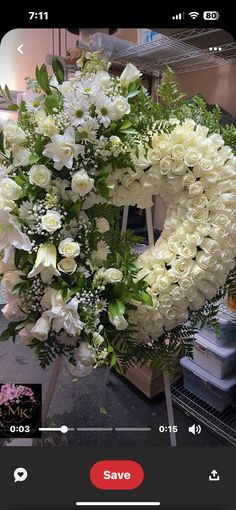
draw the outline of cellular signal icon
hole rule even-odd
[[[172,17],[173,20],[180,20],[184,19],[184,13],[179,13],[173,16]]]

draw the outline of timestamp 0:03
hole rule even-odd
[[[24,425],[18,426],[13,425],[11,426],[10,427],[10,432],[13,433],[19,432],[20,433],[29,433],[31,432],[31,428],[27,425],[28,426],[22,426]]]

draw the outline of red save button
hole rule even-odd
[[[90,481],[96,488],[106,490],[131,490],[136,488],[142,484],[144,477],[144,473],[143,469],[140,464],[134,461],[126,460],[107,460],[103,461],[100,461],[93,465],[90,471]]]

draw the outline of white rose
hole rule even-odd
[[[33,336],[33,338],[35,338],[41,341],[46,341],[48,337],[48,334],[51,328],[50,320],[42,315],[37,321],[31,332]]]
[[[122,73],[120,77],[120,82],[123,87],[128,87],[130,83],[131,83],[137,80],[142,74],[137,68],[137,67],[130,63],[128,63]]]
[[[196,283],[196,287],[200,292],[202,294],[208,299],[212,299],[215,295],[217,291],[217,287],[215,285],[213,286],[210,282],[205,280],[202,280]]]
[[[193,184],[196,180],[196,178],[194,174],[190,172],[187,173],[183,176],[182,181],[184,187],[188,187]]]
[[[109,74],[105,71],[98,71],[96,75],[96,81],[101,85],[102,89],[106,91],[108,89],[109,89],[111,82],[111,78]]]
[[[183,292],[183,290],[177,285],[172,288],[171,289],[171,295],[173,300],[177,302],[178,301],[182,299],[184,297]]]
[[[18,297],[12,296],[9,302],[2,308],[2,313],[7,320],[14,320],[24,316],[23,312],[20,310],[19,305],[19,301]]]
[[[110,226],[108,220],[106,218],[102,217],[96,219],[96,224],[97,228],[100,233],[104,233],[110,230]]]
[[[22,143],[26,140],[26,136],[22,128],[21,128],[13,121],[8,121],[5,126],[3,130],[3,132],[4,136],[9,143],[17,145]]]
[[[191,270],[191,276],[194,280],[198,280],[203,278],[204,274],[204,272],[203,268],[199,266],[196,262],[195,262],[194,261]]]
[[[7,177],[4,177],[0,182],[0,196],[5,199],[8,200],[13,201],[17,200],[21,197],[22,191],[21,187],[17,184],[14,180]]]
[[[202,222],[206,221],[208,216],[208,211],[205,209],[204,208],[200,209],[190,210],[187,214],[187,219],[192,222],[196,224],[199,223],[201,224]]]
[[[11,292],[15,285],[21,282],[21,277],[23,274],[23,272],[18,270],[12,270],[14,271],[9,271],[4,274],[2,278],[1,283],[7,291]]]
[[[115,268],[107,268],[103,273],[103,279],[109,283],[117,283],[121,281],[123,277],[123,273],[119,270]]]
[[[33,165],[30,170],[29,175],[29,180],[31,184],[34,184],[42,188],[46,188],[49,184],[51,179],[51,171],[44,165]]]
[[[41,219],[42,228],[50,233],[53,233],[61,227],[61,215],[56,211],[48,211]]]
[[[172,158],[163,158],[160,162],[160,171],[162,175],[166,175],[172,168],[173,163],[171,159]]]
[[[196,246],[191,244],[190,245],[186,245],[180,248],[180,255],[185,258],[194,258],[196,256],[197,250]]]
[[[122,185],[120,186],[118,186],[113,195],[112,200],[113,205],[120,207],[126,205],[135,205],[135,204],[131,198],[130,194],[129,189]]]
[[[133,176],[129,174],[126,174],[121,177],[121,182],[125,187],[129,187],[132,183],[134,181],[134,177]]]
[[[188,208],[190,208],[192,209],[206,207],[206,206],[208,203],[207,196],[206,198],[205,194],[203,195],[197,196],[188,200],[187,203]],[[195,185],[194,184],[198,184],[199,183],[195,183],[192,185],[190,185],[190,187]]]
[[[211,228],[210,224],[207,224],[201,223],[197,225],[196,226],[196,230],[201,234],[199,235],[206,236],[209,234]]]
[[[169,288],[171,284],[171,280],[168,275],[169,274],[166,274],[162,276],[158,276],[156,280],[156,284],[160,291],[165,291]]]
[[[212,260],[211,256],[203,251],[199,251],[196,256],[196,261],[199,266],[203,269],[207,269],[212,264]]]
[[[219,252],[220,250],[220,246],[217,241],[216,241],[212,239],[204,238],[200,246],[202,250],[206,252],[211,254],[215,254]]]
[[[193,296],[191,296],[189,297],[190,305],[191,309],[196,310],[198,310],[203,304],[205,300],[205,298],[201,293],[197,292],[198,293]]]
[[[94,179],[89,177],[86,171],[78,171],[73,175],[71,183],[71,187],[73,192],[77,193],[82,197],[89,193],[92,189],[94,184]]]
[[[36,132],[50,138],[55,135],[59,133],[59,129],[54,120],[52,116],[48,115],[48,117],[44,110],[40,110],[35,113],[35,117],[37,124],[37,126],[35,130]]]
[[[72,258],[64,258],[58,263],[57,268],[58,266],[59,271],[70,274],[74,273],[77,267],[77,265],[74,259]]]
[[[186,244],[191,245],[196,245],[194,246],[200,245],[200,244],[202,241],[202,237],[196,232],[194,233],[188,233],[186,234],[186,238],[185,240]]]
[[[188,276],[192,266],[192,261],[189,260],[184,258],[178,258],[173,262],[171,270],[174,276],[178,277],[184,277]]]
[[[36,323],[32,323],[28,324],[19,331],[18,334],[22,341],[25,345],[30,345],[33,338],[32,329],[34,328],[35,324]]]
[[[189,194],[192,195],[196,195],[200,193],[203,193],[204,189],[203,191],[203,186],[201,182],[200,181],[196,181],[198,182],[195,182],[189,186]]]
[[[78,242],[73,241],[73,239],[71,238],[67,238],[60,242],[60,243],[58,247],[58,250],[60,254],[67,258],[73,258],[77,257],[80,253],[80,246]]]
[[[188,171],[188,167],[182,162],[177,160],[175,160],[173,165],[172,166],[172,170],[173,174],[178,175],[184,175]]]
[[[130,113],[130,106],[127,100],[122,96],[116,96],[116,97],[112,104],[112,109],[113,113],[112,115],[112,119],[117,120],[121,119],[123,116]]]
[[[106,201],[101,195],[97,194],[96,194],[92,191],[89,195],[88,197],[87,195],[83,203],[82,208],[84,210],[86,210],[92,207],[96,204],[98,204],[106,202]]]
[[[182,288],[184,292],[185,291],[191,288],[193,284],[193,281],[191,277],[184,277],[179,279],[179,284],[181,288],[181,290]]]
[[[128,325],[128,323],[124,317],[122,316],[118,316],[112,317],[109,313],[109,319],[112,325],[113,324],[118,331],[127,329]]]
[[[183,158],[185,153],[185,148],[183,144],[174,144],[172,150],[172,157],[179,160]]]
[[[186,150],[184,157],[184,163],[188,166],[194,166],[200,159],[201,155],[197,149],[190,147]]]
[[[28,166],[29,164],[29,159],[31,154],[30,151],[22,147],[14,146],[12,151],[13,153],[13,164],[15,167],[22,166]]]

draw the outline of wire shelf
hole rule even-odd
[[[232,446],[236,446],[236,401],[224,411],[220,412],[217,411],[205,402],[184,388],[183,380],[181,379],[171,385],[171,392],[173,403],[179,408],[184,411],[187,415],[192,416],[198,420],[202,425],[227,444]]]

